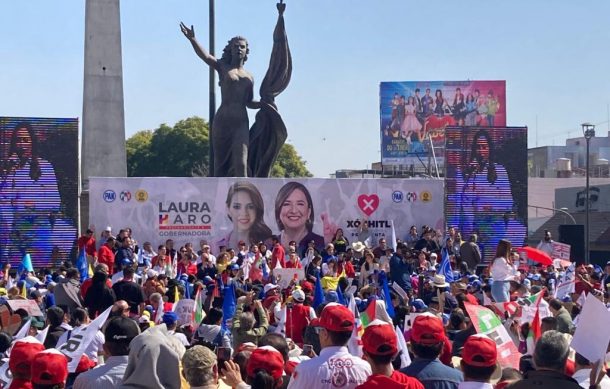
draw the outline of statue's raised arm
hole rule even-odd
[[[194,26],[193,25],[189,28],[181,21],[180,26],[182,32],[192,45],[194,50],[199,57],[208,65],[218,70],[218,63],[217,59],[213,56],[208,53],[199,43],[196,39],[195,34]]]

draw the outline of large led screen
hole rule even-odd
[[[499,239],[509,239],[514,246],[523,246],[527,232],[527,127],[447,127],[445,131],[446,143],[446,217],[447,227],[455,227],[460,231],[463,239],[467,240],[472,234],[476,234],[486,262],[492,259]]]
[[[0,260],[4,263],[9,262],[16,267],[26,253],[30,255],[35,267],[56,265],[69,258],[77,232],[78,207],[78,119],[37,118],[19,117],[0,117]]]

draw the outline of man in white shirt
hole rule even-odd
[[[319,356],[309,360],[301,362],[294,371],[288,386],[289,389],[334,389],[339,387],[343,389],[352,389],[365,382],[372,372],[369,364],[362,359],[351,355],[346,346],[351,336],[354,326],[354,315],[347,307],[334,303],[329,303],[322,311],[319,319],[315,319],[312,324],[319,328],[320,345],[322,349]]]
[[[168,334],[176,338],[186,347],[190,346],[187,337],[182,333],[175,331],[177,327],[178,321],[178,315],[174,312],[165,312],[162,317],[162,322],[166,325]]]
[[[553,249],[553,245],[554,241],[552,240],[551,233],[548,229],[544,231],[544,236],[543,240],[541,240],[537,246],[537,250],[538,249],[546,253],[550,256],[552,255]]]
[[[100,389],[113,389],[120,386],[128,363],[129,345],[132,339],[136,337],[140,332],[138,325],[134,320],[121,316],[117,316],[108,321],[104,329],[105,341],[103,347],[106,354],[109,355],[104,364],[86,372],[79,374],[75,381],[73,389],[87,389],[91,388]]]
[[[588,389],[590,388],[590,379],[591,371],[593,367],[590,361],[577,352],[575,355],[575,372],[572,377],[575,381],[576,380],[581,387]],[[610,378],[605,374],[598,385],[600,389],[610,389]]]

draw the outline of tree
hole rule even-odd
[[[298,154],[293,145],[287,144],[285,143],[282,147],[271,171],[271,176],[274,177],[290,178],[297,177],[313,177],[306,167],[306,163]]]
[[[204,119],[197,117],[192,117],[176,123],[173,127],[163,123],[157,129],[139,131],[126,141],[128,177],[170,176],[175,177],[208,176],[209,168],[209,129],[208,124]],[[292,145],[285,144],[280,151],[278,158],[272,169],[272,177],[312,177],[311,173],[306,169],[306,163],[298,154]]]

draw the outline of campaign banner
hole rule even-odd
[[[193,323],[195,308],[195,300],[191,299],[180,299],[175,305],[173,310],[178,316],[178,326],[180,326]]]
[[[372,245],[376,245],[380,237],[390,236],[393,225],[398,238],[405,239],[411,225],[426,225],[439,229],[443,229],[443,181],[430,179],[318,179],[232,178],[147,178],[90,178],[89,219],[94,229],[102,230],[108,225],[115,231],[130,226],[134,237],[140,244],[147,241],[155,248],[169,239],[173,240],[175,249],[190,241],[197,250],[202,242],[209,244],[215,253],[223,246],[237,249],[240,241],[247,243],[270,242],[271,236],[276,235],[285,247],[292,240],[297,241],[299,257],[311,240],[321,250],[340,228],[350,243],[369,238]]]
[[[476,126],[483,127],[506,126],[506,81],[407,81],[405,82],[381,82],[380,87],[381,145],[382,163],[388,165],[413,165],[418,168],[425,163],[424,158],[432,157],[432,146],[439,166],[444,165],[445,130],[446,126]]]
[[[570,255],[571,245],[563,243],[557,242],[552,242],[552,253],[551,257],[555,259],[556,258],[567,260],[570,260]]]
[[[79,173],[78,164],[78,119],[72,118],[0,117],[0,262],[8,262],[14,265],[20,263],[25,254],[29,254],[34,267],[58,266],[70,257],[71,244],[77,237]]]
[[[498,354],[498,360],[503,368],[508,367],[519,368],[519,362],[521,355],[518,350],[500,319],[494,312],[487,308],[467,303],[464,303],[466,309],[477,332],[487,336],[496,342]]]

